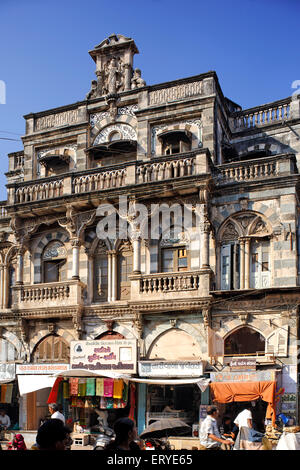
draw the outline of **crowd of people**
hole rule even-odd
[[[230,416],[223,416],[222,423],[219,429],[218,422],[219,412],[217,406],[209,406],[207,410],[207,416],[201,424],[199,436],[201,450],[226,450],[232,448],[234,444],[238,439],[242,431],[247,432],[259,440],[263,435],[253,423],[251,408],[251,403],[246,403],[243,410],[232,420]],[[71,435],[71,431],[65,424],[65,416],[60,412],[57,404],[53,403],[48,406],[51,418],[47,420],[39,427],[36,438],[36,442],[31,448],[31,450],[45,450],[49,451],[64,450],[70,450],[73,442]],[[141,449],[137,442],[138,440],[137,430],[134,421],[128,418],[119,418],[114,425],[115,439],[107,445],[106,450],[113,451],[140,451]],[[7,446],[7,450],[27,450],[23,436],[20,434],[15,434],[14,438]],[[0,424],[3,429],[7,429],[10,424],[10,420],[4,410],[0,410]]]
[[[264,436],[261,427],[256,423],[254,424],[251,410],[252,406],[251,403],[245,403],[244,408],[236,417],[233,421],[230,416],[224,416],[222,420],[222,424],[219,429],[217,421],[219,414],[218,408],[215,406],[208,407],[207,412],[207,416],[202,423],[200,429],[200,448],[203,450],[227,450],[231,448],[239,448],[237,444],[242,439],[248,439],[253,442],[261,442]]]

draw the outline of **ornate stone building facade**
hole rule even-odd
[[[42,112],[26,115],[26,132],[23,138],[24,151],[10,154],[7,178],[7,201],[2,202],[0,226],[0,329],[2,364],[14,363],[69,362],[70,341],[78,339],[96,339],[108,333],[139,341],[138,359],[141,363],[153,361],[205,361],[207,373],[225,371],[231,356],[255,355],[258,369],[279,371],[279,383],[291,394],[297,395],[297,358],[299,283],[299,213],[300,99],[296,96],[244,110],[223,95],[216,73],[212,72],[148,87],[139,70],[133,68],[133,55],[139,52],[133,40],[120,35],[112,35],[89,52],[96,64],[96,77],[84,101]],[[128,239],[98,240],[97,227],[102,217],[97,210],[101,204],[109,204],[115,207],[120,218],[119,199],[126,196],[130,204],[144,204],[149,216],[152,204],[189,206],[194,224],[179,237],[141,238],[140,229],[129,216],[125,218],[132,230]]]

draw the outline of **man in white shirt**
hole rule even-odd
[[[5,430],[9,428],[11,424],[11,422],[9,417],[4,409],[0,409],[0,424],[4,429]]]
[[[218,429],[216,418],[217,418],[219,413],[217,408],[214,406],[210,406],[207,410],[207,416],[201,425],[200,432],[200,443],[205,449],[210,450],[219,450],[222,444],[233,444],[233,440],[226,440],[222,439]]]
[[[240,431],[242,427],[252,428],[252,412],[250,411],[251,409],[251,403],[247,403],[245,406],[245,409],[237,415],[236,419],[234,420],[234,424],[236,424],[239,428]]]
[[[60,419],[65,425],[65,418],[63,414],[59,412],[57,404],[53,403],[48,405],[48,408],[51,415],[51,419]]]

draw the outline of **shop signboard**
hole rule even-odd
[[[243,357],[235,358],[233,357],[230,362],[230,368],[232,371],[243,370],[256,370],[256,360],[255,358],[251,358]]]
[[[2,363],[1,365],[0,363],[0,383],[6,381],[13,381],[15,378],[15,364]]]
[[[42,363],[38,364],[18,364],[16,367],[16,374],[19,375],[23,375],[27,374],[34,375],[51,375],[57,373],[66,371],[70,368],[69,364],[57,364],[53,363],[51,364],[47,363],[43,364]]]
[[[80,341],[72,341],[70,351],[70,365],[71,369],[85,369],[91,371],[95,371],[99,372],[103,371],[107,372],[107,371],[119,373],[136,373],[137,345],[135,340],[118,339],[120,340],[102,340]]]
[[[186,361],[180,362],[158,361],[139,361],[139,375],[142,377],[163,377],[161,378],[170,377],[197,377],[202,376],[204,371],[205,365],[203,361]]]
[[[276,381],[276,370],[267,370],[265,371],[248,371],[232,372],[234,371],[226,372],[218,372],[210,373],[210,377],[212,382],[247,382],[270,381]]]

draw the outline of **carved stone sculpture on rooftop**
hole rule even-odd
[[[124,87],[124,79],[123,75],[124,71],[123,72],[124,67],[120,58],[112,57],[112,59],[105,65],[104,69],[103,92],[105,94],[111,94],[113,95],[120,91],[123,91]]]
[[[131,80],[131,89],[141,88],[142,87],[146,86],[146,82],[141,77],[141,70],[139,69],[135,69],[134,72],[133,76]]]

